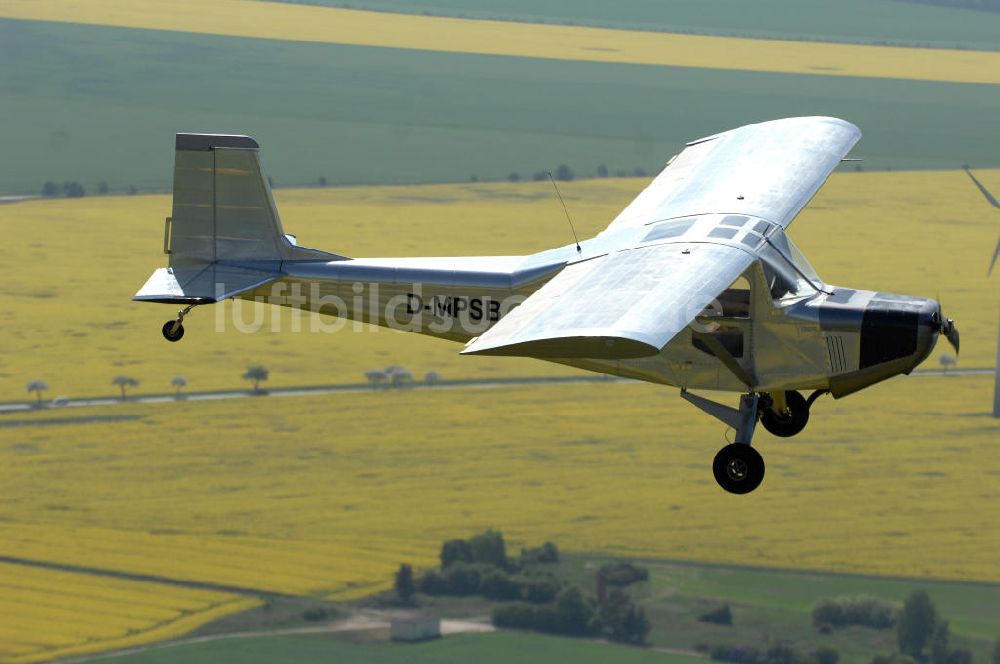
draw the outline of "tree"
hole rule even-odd
[[[109,186],[107,182],[103,181],[98,183],[97,188],[99,194],[105,195],[109,193]]]
[[[934,605],[928,594],[922,590],[916,590],[909,596],[900,612],[897,623],[897,637],[900,651],[917,659],[921,658],[924,650],[934,633],[938,618]]]
[[[37,396],[37,401],[38,405],[41,405],[42,399],[42,392],[48,390],[49,386],[45,381],[36,379],[27,383],[27,391],[30,393],[34,392]]]
[[[65,181],[61,187],[62,193],[69,198],[76,198],[83,197],[85,193],[84,187],[79,183],[75,181]]]
[[[424,379],[425,384],[429,386],[435,386],[439,384],[441,379],[440,374],[436,371],[430,371],[425,374]]]
[[[469,541],[473,561],[505,569],[508,564],[506,553],[506,546],[502,534],[498,531],[491,529],[472,537]]]
[[[457,562],[462,562],[471,563],[473,560],[472,551],[468,541],[461,539],[452,539],[444,542],[439,556],[442,570]]]
[[[508,174],[507,179],[509,182],[515,183],[520,181],[520,177],[518,173],[514,172],[512,172]]]
[[[994,646],[991,659],[992,659],[992,664],[1000,664],[1000,638],[998,638]]]
[[[575,635],[585,635],[592,634],[599,629],[599,623],[593,605],[584,598],[580,589],[575,586],[570,586],[561,591],[556,598],[553,631],[564,634]]]
[[[372,389],[376,389],[387,381],[388,375],[385,371],[377,370],[365,372],[366,379],[370,382]]]
[[[950,635],[948,622],[940,619],[935,626],[933,632],[930,642],[930,657],[932,664],[947,664],[950,652],[949,647],[949,643]]]
[[[269,373],[267,369],[260,365],[255,365],[249,367],[242,377],[246,380],[254,382],[253,392],[260,392],[259,386],[260,382],[268,380]]]
[[[51,181],[47,181],[43,184],[42,191],[42,196],[49,198],[57,196],[59,191],[58,183]]]
[[[139,381],[129,376],[119,375],[112,379],[112,384],[119,387],[121,391],[121,397],[124,402],[127,397],[126,393],[127,389],[139,386]]]
[[[650,625],[644,611],[641,607],[637,607],[630,597],[620,589],[615,588],[611,591],[606,600],[599,608],[599,617],[604,632],[609,640],[624,643],[640,644],[644,643],[650,629]]]
[[[317,179],[318,186],[322,187],[326,187],[328,182],[326,177],[324,176],[319,176],[318,181]]]
[[[413,595],[416,589],[414,579],[412,566],[410,564],[402,563],[396,573],[394,587],[399,598],[404,602],[409,602]]]
[[[174,376],[171,381],[171,385],[175,387],[175,398],[180,399],[180,390],[187,386],[187,381],[185,377],[181,376]]]
[[[597,177],[604,178],[608,177],[609,172],[607,167],[604,163],[597,166]]]
[[[973,655],[971,651],[965,648],[957,648],[950,652],[947,659],[947,664],[973,664]]]
[[[570,181],[574,179],[574,173],[570,167],[565,164],[561,164],[557,169],[555,178],[561,181]]]

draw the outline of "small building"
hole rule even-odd
[[[435,639],[441,637],[440,622],[439,618],[416,616],[418,617],[397,618],[390,621],[390,637],[392,641],[405,642],[414,642]]]

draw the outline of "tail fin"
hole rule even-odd
[[[232,296],[278,278],[282,262],[288,260],[336,260],[342,257],[317,250],[295,246],[284,233],[271,193],[270,187],[260,165],[257,142],[252,137],[236,135],[177,134],[176,141],[172,216],[166,220],[164,248],[169,257],[169,267],[156,271],[134,298],[138,300],[168,302],[210,302]]]

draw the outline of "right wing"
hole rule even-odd
[[[745,126],[689,143],[687,148],[669,162],[667,166],[639,196],[616,217],[608,229],[643,225],[666,219],[715,213],[750,215],[786,227],[818,190],[862,135],[855,125],[839,119],[826,117],[803,117],[785,119]]]
[[[755,257],[748,251],[722,244],[678,242],[633,248],[570,265],[463,350],[463,354],[527,356],[541,358],[577,358],[622,359],[655,355],[751,265]]]

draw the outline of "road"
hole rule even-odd
[[[187,402],[262,397],[290,397],[325,394],[369,392],[374,390],[369,384],[356,383],[276,388],[259,393],[243,390],[182,393],[179,398],[174,394],[137,395],[128,397],[125,402],[118,396],[106,396],[90,398],[68,399],[57,406],[43,401],[43,408],[47,410],[70,408],[114,406],[124,403],[182,403]],[[521,385],[595,383],[608,384],[621,384],[634,382],[630,380],[599,375],[536,377],[516,377],[497,379],[443,381],[435,385],[420,383],[410,383],[405,389],[429,390],[466,389],[485,389]],[[994,375],[994,370],[990,368],[969,368],[948,370],[920,370],[913,372],[912,377],[947,376]],[[23,413],[40,410],[37,403],[32,401],[0,403],[0,414]]]

